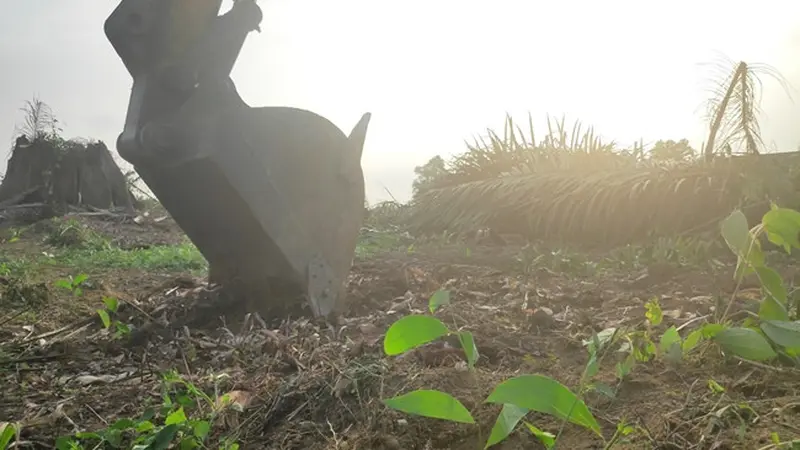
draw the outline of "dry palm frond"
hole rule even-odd
[[[464,232],[489,227],[501,233],[522,234],[533,239],[567,240],[575,244],[614,245],[644,240],[653,235],[674,235],[704,226],[713,226],[741,202],[746,185],[745,169],[759,164],[737,158],[720,160],[712,164],[688,163],[646,168],[630,167],[612,171],[588,172],[567,170],[546,173],[524,174],[471,182],[430,191],[419,197],[412,206],[411,229],[419,233]]]
[[[744,149],[745,153],[758,154],[763,145],[758,118],[761,113],[760,106],[760,94],[763,86],[761,76],[769,76],[777,80],[789,96],[788,82],[773,68],[764,64],[752,65],[742,62],[735,65],[730,61],[717,63],[718,70],[728,66],[727,75],[714,84],[711,97],[708,102],[709,133],[704,152],[705,160],[710,160],[719,150],[724,149],[726,153],[732,153],[734,149]]]

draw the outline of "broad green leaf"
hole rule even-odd
[[[562,420],[566,420],[589,429],[601,436],[599,425],[584,402],[569,390],[566,386],[551,378],[541,375],[521,375],[505,381],[497,385],[485,401],[489,403],[513,404],[519,407],[552,415]]]
[[[210,423],[207,421],[200,420],[192,422],[193,432],[195,437],[199,438],[200,440],[204,440],[207,436],[210,430]]]
[[[406,394],[383,400],[384,404],[393,409],[410,414],[462,423],[475,424],[474,420],[469,412],[460,401],[446,393],[435,390],[416,390]]]
[[[762,217],[762,223],[765,231],[770,242],[774,244],[782,247],[789,253],[792,247],[796,248],[800,248],[800,242],[798,235],[800,232],[800,212],[786,208],[773,208]]]
[[[127,418],[123,418],[118,420],[112,424],[110,428],[118,430],[125,430],[135,428],[136,424],[132,419]]]
[[[433,313],[442,306],[450,304],[450,292],[447,290],[438,290],[430,297],[428,303],[430,312]]]
[[[758,241],[754,239],[748,226],[746,217],[740,210],[736,210],[723,221],[722,226],[722,235],[730,249],[736,254],[739,260],[736,267],[735,278],[738,279],[746,275],[750,266],[755,267],[760,267],[764,265],[764,257]]]
[[[150,450],[166,450],[169,448],[170,444],[175,437],[179,429],[178,424],[168,424],[157,433],[153,441],[148,448]]]
[[[96,311],[101,319],[102,322],[104,326],[104,328],[109,328],[111,323],[110,318],[110,317],[107,311],[103,309],[97,309]]]
[[[103,439],[114,448],[119,448],[122,442],[122,431],[117,429],[110,428],[106,430],[102,433],[103,435]]]
[[[179,446],[179,450],[191,450],[199,447],[198,443],[196,442],[195,437],[191,436],[185,436],[180,442]]]
[[[8,448],[17,431],[15,424],[7,423],[3,423],[0,432],[0,449],[4,450]]]
[[[697,329],[688,334],[682,345],[682,350],[684,354],[688,354],[692,350],[704,339],[702,329]]]
[[[168,415],[165,420],[165,425],[178,424],[183,423],[187,421],[187,417],[185,414],[183,407],[179,407],[179,408]]]
[[[62,289],[72,290],[72,283],[70,280],[66,279],[60,279],[56,281],[55,280],[54,285],[57,287],[64,288]]]
[[[79,286],[88,279],[88,275],[82,273],[77,276],[73,279],[72,284],[75,287]]]
[[[672,326],[665,331],[660,340],[659,347],[660,351],[664,354],[668,353],[673,346],[673,345],[677,345],[680,349],[681,342],[681,338],[675,326]]]
[[[116,312],[118,308],[118,301],[116,298],[112,297],[103,297],[103,302],[106,307],[109,311]]]
[[[528,412],[528,410],[512,404],[504,404],[502,409],[496,420],[489,437],[483,449],[485,449],[502,441],[508,437],[511,434],[518,423]]]
[[[624,360],[616,364],[616,375],[619,380],[623,379],[630,373],[634,366],[636,361],[635,355],[632,351]]]
[[[434,317],[423,315],[408,315],[398,320],[392,324],[388,330],[384,339],[384,350],[387,355],[398,355],[424,344],[428,343],[449,334],[449,330],[441,321]]]
[[[787,301],[787,292],[781,277],[779,273],[772,269],[765,266],[756,268],[756,273],[765,292],[773,297],[782,304],[785,305]]]
[[[555,444],[555,440],[556,436],[552,433],[546,432],[538,428],[529,422],[525,421],[524,423],[530,432],[548,449],[554,448]]]
[[[756,268],[756,273],[762,286],[765,296],[759,307],[759,317],[763,320],[788,320],[789,316],[786,307],[788,299],[788,295],[783,282],[779,274],[774,270],[765,266]]]
[[[82,450],[80,446],[69,436],[62,436],[57,438],[55,442],[55,446],[56,450]]]
[[[800,321],[767,320],[761,323],[761,329],[767,337],[780,346],[791,349],[800,348]]]
[[[789,320],[789,315],[786,307],[773,297],[768,294],[761,302],[759,305],[759,310],[758,315],[761,320]]]
[[[472,333],[466,331],[458,333],[459,340],[467,358],[469,368],[473,368],[479,358],[479,354]]]
[[[599,371],[599,365],[597,359],[597,353],[592,353],[584,369],[584,374],[585,378],[589,379],[595,376]]]
[[[155,428],[154,424],[150,421],[149,420],[145,420],[143,421],[138,423],[136,427],[136,431],[139,433],[142,433],[153,430]]]
[[[651,326],[658,326],[662,322],[663,318],[663,313],[657,298],[653,298],[645,304],[646,311],[645,315],[647,319]]]
[[[704,338],[711,339],[722,331],[726,329],[726,326],[716,323],[708,323],[703,326],[700,330]]]
[[[768,342],[761,334],[754,330],[747,328],[728,328],[716,334],[713,339],[727,352],[752,361],[761,361],[770,359],[776,357],[777,355]]]
[[[729,247],[736,255],[741,256],[745,255],[749,249],[751,240],[750,230],[746,216],[738,209],[734,211],[722,222],[721,231],[723,237]]]

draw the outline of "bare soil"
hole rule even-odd
[[[237,431],[243,449],[482,449],[500,407],[482,403],[496,383],[520,374],[546,374],[575,390],[589,355],[580,341],[609,326],[643,326],[645,301],[658,296],[666,317],[659,330],[693,321],[685,330],[691,330],[731,298],[730,273],[710,274],[693,269],[609,274],[581,278],[545,270],[527,274],[515,269],[515,248],[475,247],[468,256],[462,249],[438,247],[407,252],[388,252],[356,261],[348,283],[349,308],[334,328],[304,317],[263,317],[263,321],[215,311],[199,320],[187,320],[192,310],[222,294],[195,277],[138,270],[96,270],[89,274],[90,284],[79,298],[52,286],[53,279],[75,273],[74,267],[51,267],[24,283],[0,277],[0,377],[0,421],[22,421],[24,448],[52,448],[56,436],[104,428],[117,418],[139,416],[148,404],[161,404],[161,372],[173,368],[185,378],[213,394],[212,374],[228,374],[217,386],[219,393],[234,392],[242,398],[243,412],[230,411],[213,426],[213,437]],[[622,418],[638,428],[631,441],[613,448],[645,449],[768,449],[772,432],[783,440],[800,439],[800,372],[763,366],[723,357],[712,345],[690,355],[679,367],[656,361],[636,365],[613,399],[592,393],[586,399],[608,439]],[[474,371],[465,369],[462,352],[445,342],[427,346],[400,357],[385,357],[381,338],[391,323],[408,313],[426,313],[428,296],[442,287],[451,291],[452,303],[435,314],[447,323],[473,332],[481,356]],[[475,414],[479,427],[410,416],[390,410],[380,400],[418,388],[443,390],[458,398]],[[138,247],[183,242],[181,231],[168,223],[121,224],[87,218],[82,220],[123,246]],[[110,338],[94,312],[108,295],[120,299],[120,319],[149,332],[136,344]],[[561,449],[603,449],[602,441],[585,430],[567,424],[558,443]],[[6,255],[36,254],[47,250],[33,233],[12,244],[2,242]],[[497,449],[545,448],[521,427]],[[541,429],[556,433],[560,424],[546,415],[532,414],[527,418]],[[752,306],[754,296],[749,285],[736,298],[735,312]],[[601,365],[600,380],[615,385],[613,360]],[[726,389],[722,395],[708,388],[711,379]],[[783,270],[790,281],[795,268]],[[11,295],[23,288],[28,295]]]

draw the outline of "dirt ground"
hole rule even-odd
[[[80,297],[53,286],[54,279],[76,274],[79,268],[50,266],[19,280],[0,276],[0,375],[3,381],[0,403],[0,421],[20,421],[23,425],[21,448],[52,448],[55,437],[104,428],[118,418],[139,416],[149,404],[162,404],[162,372],[171,369],[209,394],[235,393],[243,411],[228,411],[215,422],[210,436],[236,433],[242,449],[482,449],[500,408],[483,402],[496,383],[520,374],[546,374],[575,390],[589,355],[581,341],[608,327],[643,327],[646,301],[658,297],[666,319],[656,332],[689,322],[682,334],[699,326],[733,291],[730,272],[706,273],[694,268],[621,271],[581,277],[544,268],[524,273],[515,260],[519,247],[451,247],[418,247],[412,251],[388,251],[357,259],[348,283],[348,310],[332,328],[304,317],[223,318],[213,313],[203,324],[187,319],[192,309],[221,293],[186,273],[93,268]],[[775,449],[770,438],[775,433],[784,441],[800,438],[800,372],[724,358],[714,346],[701,347],[678,366],[658,361],[639,363],[621,384],[614,399],[592,392],[585,398],[608,439],[623,419],[637,431],[613,448],[646,449]],[[398,358],[383,355],[382,338],[390,324],[408,313],[426,313],[428,297],[440,288],[451,291],[451,303],[435,314],[445,322],[473,332],[480,356],[474,371],[466,370],[462,353],[445,342],[427,346]],[[479,427],[405,415],[387,408],[380,400],[418,388],[443,390],[460,399],[479,421]],[[180,230],[168,221],[135,224],[83,217],[82,221],[124,249],[185,242]],[[105,296],[120,299],[120,319],[145,336],[133,344],[111,338],[95,312]],[[583,429],[567,424],[558,443],[561,449],[603,449],[603,442]],[[51,251],[37,233],[27,233],[0,250],[8,258]],[[545,448],[521,426],[496,449]],[[541,429],[556,433],[560,422],[546,415],[531,413],[526,418]],[[613,363],[601,364],[599,379],[616,387]],[[752,285],[741,290],[735,311],[752,306]],[[787,280],[793,279],[794,266],[783,269]],[[712,389],[714,382],[725,389],[723,394]]]

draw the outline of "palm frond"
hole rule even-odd
[[[743,61],[734,65],[731,61],[722,61],[715,66],[720,70],[728,63],[728,74],[714,82],[710,97],[707,103],[707,112],[709,123],[709,133],[704,149],[704,156],[708,161],[720,150],[758,154],[764,146],[759,123],[761,94],[763,87],[762,77],[767,76],[777,80],[790,98],[789,84],[774,68],[761,64],[750,65]]]
[[[704,226],[716,226],[716,220],[723,218],[735,207],[740,205],[754,177],[744,175],[764,165],[749,158],[735,157],[731,159],[718,159],[712,163],[692,162],[648,167],[625,167],[620,169],[590,172],[569,170],[510,175],[499,178],[475,181],[430,191],[416,199],[411,207],[409,219],[412,231],[418,233],[469,232],[486,226],[500,233],[520,234],[531,239],[544,239],[596,246],[626,244],[644,240],[654,236],[675,235]],[[793,192],[793,186],[779,186],[784,193]],[[775,198],[779,194],[772,188],[768,198]],[[760,198],[755,200],[768,205]]]

